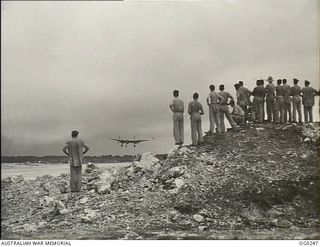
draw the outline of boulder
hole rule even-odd
[[[193,218],[196,222],[200,223],[204,221],[204,217],[203,216],[199,214],[195,214],[194,216],[193,214]]]
[[[139,168],[144,171],[155,171],[159,169],[160,167],[158,163],[159,163],[159,159],[156,158],[152,153],[148,152],[142,155],[140,161],[135,161],[133,164],[134,167]]]

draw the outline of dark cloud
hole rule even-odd
[[[171,115],[168,105],[171,99],[172,90],[179,89],[186,104],[190,101],[194,92],[199,92],[201,101],[204,105],[209,84],[225,84],[228,91],[234,93],[233,84],[242,79],[248,87],[253,87],[256,80],[271,75],[275,78],[310,80],[316,88],[319,81],[319,60],[317,52],[319,48],[317,25],[317,1],[310,0],[254,1],[223,0],[198,2],[2,2],[2,93],[2,154],[7,155],[35,155],[60,154],[61,147],[72,129],[79,129],[82,137],[91,145],[91,154],[141,152],[146,151],[167,152],[173,143]],[[157,140],[141,144],[135,149],[122,149],[108,139],[120,136],[126,138],[154,138]],[[190,142],[189,120],[186,115],[186,141]],[[203,119],[203,130],[208,128],[207,113]]]

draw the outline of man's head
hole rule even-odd
[[[267,79],[268,82],[271,83],[273,82],[273,80],[272,76],[269,76]]]
[[[309,86],[310,84],[310,82],[306,80],[305,81],[305,86]]]
[[[209,87],[211,91],[214,91],[215,90],[215,86],[214,85],[210,85]]]
[[[233,108],[235,105],[235,104],[234,100],[232,100],[231,99],[230,104]]]
[[[282,82],[281,79],[278,79],[277,81],[277,85],[281,85]]]
[[[294,78],[293,81],[294,85],[297,85],[299,81],[298,79]]]
[[[223,84],[219,86],[219,90],[222,91],[224,90],[224,85]]]
[[[239,90],[240,86],[240,84],[235,84],[234,86],[237,92]]]
[[[259,86],[260,84],[260,80],[256,80],[256,85]]]
[[[287,82],[287,80],[285,79],[283,79],[283,84],[286,84]]]
[[[243,81],[239,81],[238,85],[239,84],[241,86],[243,86]]]
[[[72,137],[78,137],[79,132],[77,130],[73,130],[71,134]]]
[[[193,99],[196,100],[199,98],[199,94],[198,93],[194,93],[193,95]]]
[[[176,97],[180,96],[179,95],[179,91],[178,90],[174,90],[173,92],[173,96]]]

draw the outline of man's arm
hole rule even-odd
[[[204,112],[202,104],[200,104],[200,115],[204,115]]]
[[[67,152],[68,148],[68,145],[65,145],[62,151],[68,156],[69,156],[69,153]]]
[[[191,116],[191,103],[189,103],[188,108],[188,112]]]
[[[83,153],[84,154],[88,152],[89,151],[89,147],[84,144],[83,145],[84,149],[85,149]]]

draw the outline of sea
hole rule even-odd
[[[62,174],[69,174],[70,172],[69,164],[65,163],[45,163],[47,164],[41,163],[31,163],[1,163],[1,180],[2,180],[8,177],[22,175],[26,179],[34,179],[38,176],[50,175],[53,176],[58,176]],[[102,169],[106,169],[126,167],[131,165],[133,163],[106,163],[94,164]],[[86,166],[84,164],[83,168]]]

